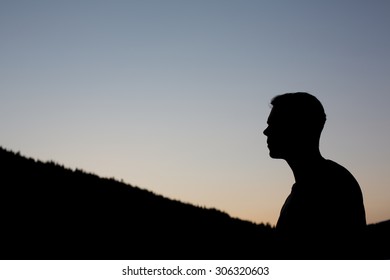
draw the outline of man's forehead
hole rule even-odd
[[[283,112],[280,108],[276,108],[274,106],[271,110],[270,114],[267,121],[269,123],[277,123],[284,122],[282,123],[288,122],[290,118],[287,116],[286,112]]]

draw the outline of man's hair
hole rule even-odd
[[[308,93],[304,92],[296,92],[294,93],[287,93],[274,97],[271,101],[271,105],[280,112],[283,112],[284,116],[290,121],[297,125],[311,129],[312,131],[320,134],[323,128],[326,121],[326,115],[323,107],[320,101],[314,96]]]

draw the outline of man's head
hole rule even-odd
[[[268,126],[263,132],[267,137],[267,141],[271,157],[276,158],[289,159],[299,157],[300,155],[309,153],[318,149],[320,136],[326,120],[326,115],[323,107],[319,100],[314,96],[304,92],[299,92],[295,93],[288,93],[274,97],[271,102],[272,109],[267,122]]]

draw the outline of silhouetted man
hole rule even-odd
[[[326,120],[326,115],[322,105],[316,97],[304,92],[296,92],[277,96],[271,101],[272,109],[267,122],[269,126],[263,131],[266,136],[270,157],[286,160],[293,172],[295,179],[295,183],[281,210],[276,229],[279,236],[281,256],[288,258],[354,258],[354,254],[359,251],[359,240],[366,225],[365,212],[361,190],[358,183],[348,170],[335,162],[323,158],[319,149],[320,136]]]

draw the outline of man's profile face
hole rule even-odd
[[[289,117],[280,110],[273,107],[267,121],[268,126],[263,132],[266,137],[267,135],[267,142],[269,150],[269,154],[271,158],[287,159],[293,154],[297,147],[299,140],[300,133],[296,129],[294,124]]]

